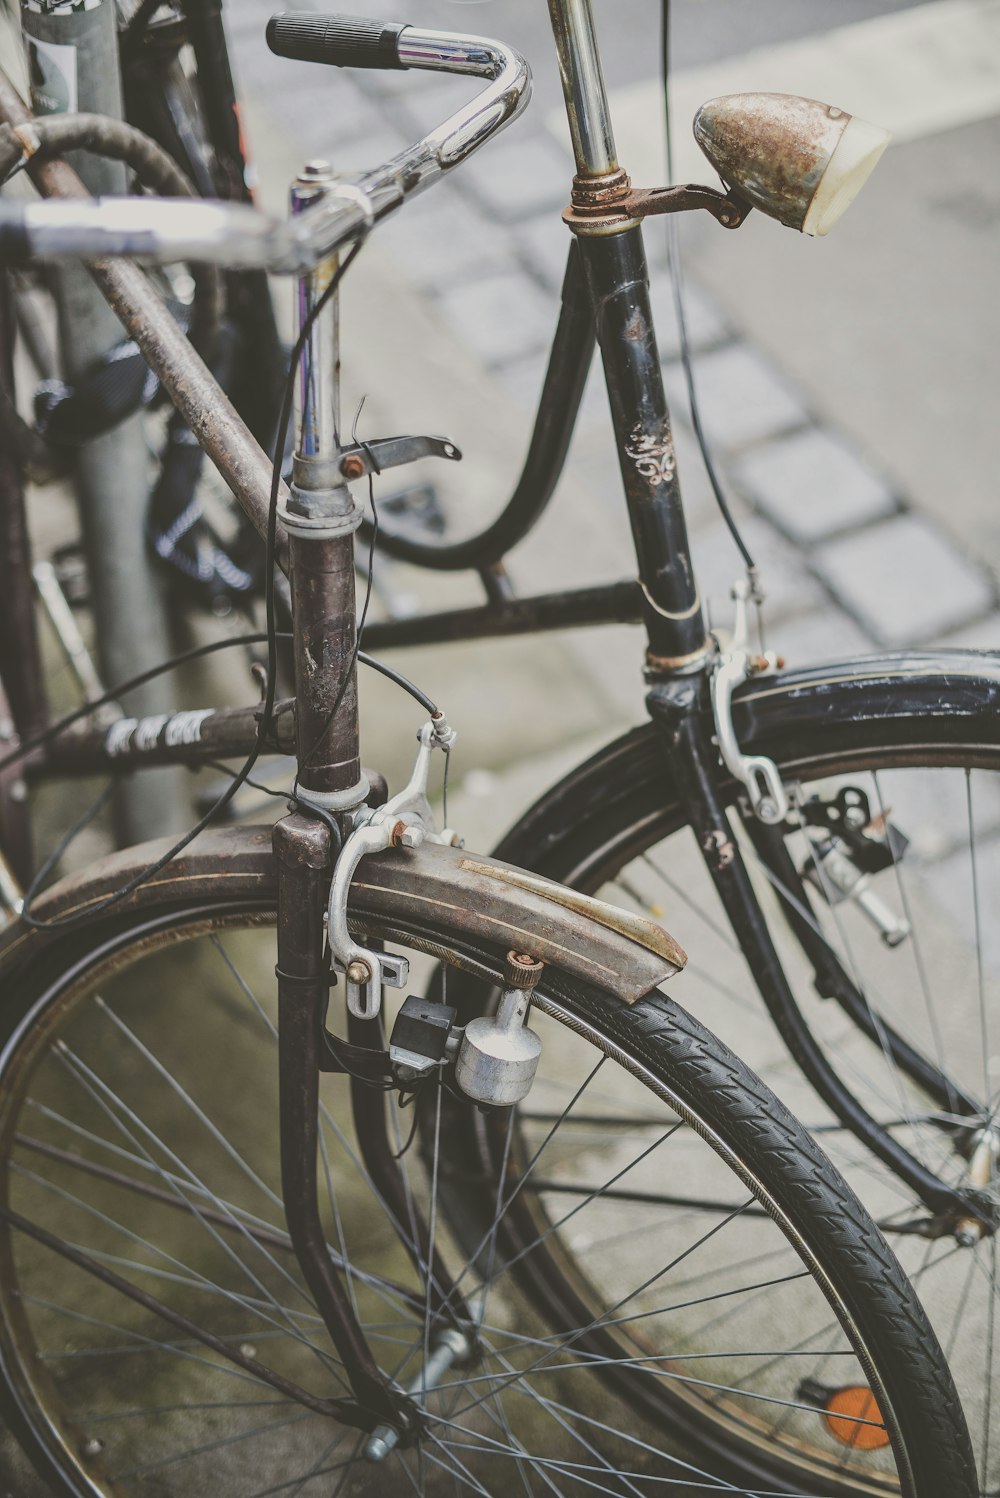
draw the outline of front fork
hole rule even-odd
[[[426,770],[432,747],[450,748],[454,736],[439,710],[425,728],[412,784],[378,810],[367,807],[370,786],[360,767],[354,543],[363,508],[344,482],[429,450],[458,458],[453,443],[413,437],[344,447],[339,435],[339,359],[335,261],[326,261],[299,283],[297,301],[300,326],[309,329],[297,374],[297,438],[292,484],[280,518],[288,534],[296,683],[297,799],[300,808],[275,825],[273,843],[278,879],[277,975],[280,1151],[282,1187],[289,1236],[304,1277],[345,1371],[354,1400],[337,1417],[372,1433],[365,1454],[380,1461],[394,1445],[416,1439],[423,1425],[419,1401],[431,1370],[438,1376],[449,1362],[472,1355],[476,1341],[460,1327],[468,1312],[407,1192],[389,1143],[384,1096],[354,1077],[351,1098],[363,1163],[423,1281],[423,1297],[395,1285],[392,1292],[431,1322],[424,1343],[429,1355],[415,1390],[401,1390],[379,1369],[336,1261],[325,1239],[317,1192],[319,1072],[334,1068],[324,1027],[333,968],[325,948],[340,966],[351,1019],[350,1041],[360,1053],[382,1050],[377,1018],[383,982],[406,982],[406,963],[354,944],[347,929],[347,892],[354,870],[364,853],[435,836],[426,802]],[[326,163],[314,162],[292,188],[292,213],[315,211],[337,180]],[[334,870],[333,838],[338,827],[343,838]]]
[[[359,1424],[372,1427],[381,1420],[410,1424],[415,1416],[378,1369],[329,1252],[321,1222],[317,1190],[317,1166],[320,1053],[328,993],[329,970],[323,964],[323,915],[330,877],[331,835],[327,825],[293,813],[275,826],[273,840],[278,872],[278,922],[277,945],[280,1149],[282,1189],[288,1231],[305,1280],[344,1366],[359,1407]]]
[[[647,699],[652,718],[659,728],[679,796],[736,939],[772,1019],[798,1066],[834,1115],[904,1182],[938,1219],[962,1222],[975,1217],[992,1233],[989,1215],[972,1200],[931,1173],[865,1110],[840,1079],[803,1018],[782,965],[727,814],[721,787],[719,750],[713,738],[709,678],[701,675],[656,683]]]
[[[325,1041],[325,1023],[332,970],[325,956],[324,916],[330,889],[332,857],[330,828],[323,822],[293,813],[275,825],[273,840],[278,876],[278,925],[277,938],[279,1105],[281,1180],[288,1232],[303,1275],[343,1365],[357,1406],[346,1420],[375,1434],[371,1459],[377,1460],[401,1440],[414,1440],[423,1426],[420,1404],[412,1395],[430,1386],[429,1368],[424,1368],[415,1391],[400,1390],[378,1367],[326,1241],[319,1208],[317,1185],[319,1072],[331,1069]],[[424,1295],[393,1288],[413,1306],[416,1326],[429,1309],[431,1364],[441,1360],[440,1348],[446,1349],[449,1363],[472,1356],[474,1341],[466,1329],[474,1323],[471,1311],[448,1273],[416,1203],[407,1190],[388,1135],[385,1097],[358,1072],[350,1078],[351,1105],[364,1167],[425,1287]],[[380,1050],[381,1019],[349,1018],[349,1041],[358,1049]]]

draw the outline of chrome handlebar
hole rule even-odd
[[[430,133],[376,169],[332,187],[322,205],[288,222],[271,218],[247,206],[211,201],[146,197],[0,203],[0,263],[69,258],[98,260],[121,255],[154,264],[185,260],[237,267],[260,267],[276,273],[301,276],[473,154],[521,113],[531,94],[529,65],[516,51],[496,41],[407,26],[395,41],[401,67],[487,78],[490,85]]]

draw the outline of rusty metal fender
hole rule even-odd
[[[361,921],[367,913],[460,937],[467,936],[496,949],[525,951],[541,962],[557,964],[564,972],[605,987],[629,1004],[677,972],[687,960],[680,946],[656,923],[497,861],[429,843],[417,849],[394,849],[363,859],[351,888],[350,911]],[[223,828],[209,830],[126,899],[100,912],[101,901],[167,850],[169,839],[127,849],[57,883],[36,902],[32,912],[38,920],[78,918],[69,930],[76,945],[92,911],[93,926],[120,920],[123,913],[192,908],[205,901],[267,905],[277,897],[270,827]],[[15,920],[0,936],[0,990],[23,965],[68,936],[67,929],[40,933]]]

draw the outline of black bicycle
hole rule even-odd
[[[378,650],[622,621],[645,626],[649,721],[605,748],[542,796],[496,847],[498,856],[699,932],[702,942],[687,976],[697,1009],[789,1100],[869,1204],[923,1295],[949,1355],[974,1428],[985,1493],[1000,1483],[1000,1451],[991,1435],[994,1378],[1000,1367],[996,1233],[1000,1209],[1000,955],[992,917],[1000,881],[1000,660],[987,653],[922,650],[786,671],[752,645],[749,615],[760,580],[729,512],[708,454],[709,475],[748,571],[734,588],[734,631],[707,635],[689,550],[649,303],[639,221],[673,211],[708,210],[728,229],[737,228],[751,206],[804,233],[826,233],[880,155],[885,135],[824,107],[770,95],[712,102],[694,123],[698,140],[728,188],[723,196],[695,186],[638,192],[618,165],[589,14],[584,52],[595,92],[581,83],[578,34],[551,5],[578,173],[566,221],[572,230],[558,323],[525,463],[509,501],[481,534],[463,534],[461,517],[382,514],[379,552],[425,569],[478,571],[487,597],[480,606],[370,624],[365,640]],[[548,506],[564,465],[595,344],[601,349],[639,580],[517,598],[503,563]],[[805,186],[787,173],[782,144],[805,128],[811,135]],[[764,1002],[747,1004],[748,975]]]

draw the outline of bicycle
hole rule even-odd
[[[34,479],[71,478],[82,526],[82,539],[60,546],[37,600],[65,655],[82,663],[87,652],[60,595],[93,616],[93,652],[107,681],[133,674],[165,657],[180,638],[203,629],[203,614],[232,615],[236,629],[255,616],[263,593],[255,539],[224,487],[203,471],[201,451],[177,413],[157,416],[165,401],[142,357],[86,282],[76,293],[52,271],[19,277],[12,289],[8,341],[22,347],[40,384],[21,404],[22,419],[6,399],[0,406],[5,437]],[[48,154],[83,153],[92,192],[124,192],[127,180],[152,191],[191,193],[251,201],[252,169],[246,159],[221,7],[189,0],[182,6],[128,6],[40,14],[37,10],[10,17],[11,35],[22,41],[38,110],[38,149]],[[178,316],[265,450],[270,447],[285,361],[264,272],[207,270],[207,278],[173,277],[168,287]],[[15,725],[25,735],[44,725],[46,709],[39,649],[30,631],[34,604],[25,574],[25,597],[9,596],[3,612],[22,644],[3,659]],[[182,825],[188,809],[181,778],[160,775],[151,795],[120,788],[115,803],[116,832],[126,843]],[[136,496],[126,515],[106,498],[124,463],[132,475],[126,486]],[[124,643],[116,621],[152,594],[157,603]],[[9,480],[1,509],[10,545],[17,533],[18,485]],[[149,714],[164,704],[153,686],[131,697],[129,710]],[[21,144],[7,139],[3,178],[20,166]],[[30,877],[31,848],[16,849],[21,877]],[[96,470],[92,456],[96,437],[106,438]],[[59,307],[57,340],[48,324]],[[80,101],[69,115],[64,110],[79,90]],[[91,682],[99,670],[86,664]],[[118,107],[122,121],[107,119]]]
[[[93,272],[268,541],[268,558],[289,556],[295,621],[296,707],[275,704],[273,668],[260,708],[89,726],[54,724],[48,749],[121,767],[157,760],[193,764],[237,748],[247,756],[228,794],[248,779],[260,751],[298,743],[297,810],[270,831],[227,829],[125,852],[28,900],[1,939],[0,968],[12,984],[3,1045],[0,1364],[5,1410],[45,1472],[68,1492],[285,1490],[352,1481],[372,1490],[492,1489],[498,1458],[521,1485],[652,1493],[666,1483],[746,1492],[786,1479],[815,1492],[975,1493],[974,1462],[948,1370],[911,1290],[866,1214],[777,1100],[695,1021],[653,989],[684,962],[678,946],[654,924],[457,848],[426,807],[430,759],[453,742],[444,712],[396,674],[427,712],[412,782],[388,801],[362,774],[357,737],[353,539],[362,511],[341,477],[369,475],[428,439],[341,442],[335,399],[335,290],[372,224],[485,142],[526,103],[528,69],[511,50],[484,40],[330,20],[318,44],[290,21],[291,45],[329,58],[464,72],[490,80],[474,103],[385,167],[344,185],[315,167],[296,183],[291,228],[216,204],[135,202],[9,208],[0,218],[2,251],[250,261],[302,275],[297,462],[288,494],[134,267],[98,262]],[[404,1001],[386,1038],[378,1026],[386,986],[409,985],[403,948],[429,962],[433,997]],[[622,1199],[656,1217],[632,1255],[620,1243]],[[557,4],[552,15],[579,44],[592,43],[578,6]],[[638,1154],[607,1141],[622,1118],[648,1132]],[[330,993],[345,997],[346,1036],[327,1029]],[[66,169],[40,165],[39,181],[72,193]],[[277,1087],[281,1150],[261,1106]],[[57,1291],[41,1277],[46,1253],[61,1267]],[[340,1194],[344,1174],[354,1174],[364,1200]],[[165,985],[176,1001],[169,1020],[154,996]],[[716,1477],[690,1448],[739,1475]],[[277,917],[277,985],[267,926]],[[838,1387],[824,1391],[815,1375],[833,1368]],[[249,1402],[226,1377],[255,1385]],[[529,1006],[547,1044],[523,1023]],[[707,1378],[686,1365],[710,1357]],[[220,1090],[222,1056],[234,1075]]]
[[[992,1491],[1000,1475],[992,1392],[997,1363],[995,1229],[997,1197],[995,962],[987,905],[996,880],[997,663],[993,655],[948,651],[891,654],[802,670],[765,670],[743,624],[735,643],[721,633],[699,661],[697,640],[659,620],[660,640],[648,661],[650,723],[608,745],[540,798],[495,848],[496,855],[655,915],[681,907],[706,944],[696,955],[698,1009],[806,1120],[869,1205],[927,1299],[974,1423],[984,1491]],[[525,464],[509,503],[483,533],[451,539],[382,517],[379,550],[413,566],[480,572],[488,600],[481,606],[373,623],[366,638],[380,649],[608,622],[648,623],[648,590],[662,567],[687,568],[686,551],[675,536],[630,579],[599,588],[515,598],[503,569],[504,556],[529,534],[560,478],[594,342],[592,302],[578,240],[570,248],[560,316]],[[775,766],[789,806],[774,823],[755,814],[769,787],[755,785],[754,760]],[[625,460],[629,429],[616,412],[616,440],[636,528],[636,481]],[[605,338],[605,368],[620,366],[621,322]],[[744,999],[747,972],[766,1002],[754,1011]]]

